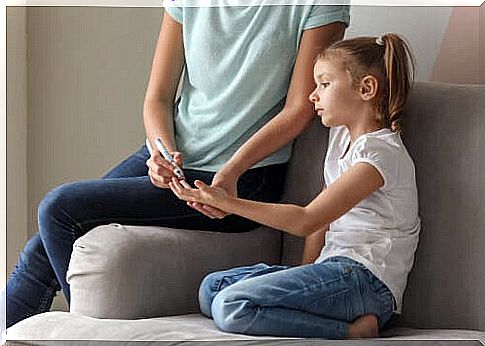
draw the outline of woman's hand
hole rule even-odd
[[[174,167],[170,162],[164,159],[158,150],[153,150],[151,157],[146,161],[146,165],[149,167],[148,174],[152,183],[156,186],[160,188],[169,188],[169,184],[172,179],[175,175],[173,171]],[[170,152],[178,166],[182,167],[183,160],[181,152]]]
[[[238,176],[227,174],[220,171],[214,175],[211,187],[215,187],[224,189],[228,195],[233,197],[237,197],[237,182],[239,178]],[[202,204],[198,202],[187,202],[188,205],[196,210],[209,217],[213,219],[216,218],[221,219],[230,214],[207,204]]]
[[[197,179],[194,184],[197,188],[193,188],[184,180],[180,181],[176,178],[172,178],[172,181],[168,184],[176,196],[180,199],[188,202],[189,203],[197,203],[210,206],[222,211],[223,211],[224,203],[230,196],[223,188],[213,186],[209,186]]]

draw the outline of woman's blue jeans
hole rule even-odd
[[[202,314],[213,319],[218,328],[227,332],[260,335],[295,337],[312,337],[332,339],[342,339],[347,337],[349,324],[359,316],[373,314],[378,317],[380,329],[384,326],[391,316],[394,309],[394,297],[388,288],[366,268],[361,264],[345,257],[332,257],[320,263],[295,267],[261,264],[211,273],[204,278],[199,288],[199,303]]]
[[[38,209],[39,232],[30,239],[22,250],[17,263],[7,282],[6,289],[1,292],[6,298],[6,327],[30,316],[49,310],[57,291],[62,290],[68,302],[70,301],[69,286],[66,281],[66,275],[74,241],[97,226],[112,223],[118,223],[130,225],[146,225],[226,232],[243,232],[255,228],[257,224],[249,220],[233,215],[220,219],[212,219],[189,207],[175,196],[170,189],[162,189],[153,185],[148,176],[148,168],[145,162],[150,157],[146,145],[129,157],[99,180],[90,180],[64,184],[51,190],[42,200]],[[248,170],[238,181],[238,194],[245,198],[264,201],[277,201],[281,193],[286,170],[286,163]],[[198,179],[210,184],[215,173],[188,169],[184,171],[188,182],[192,184],[194,180]]]

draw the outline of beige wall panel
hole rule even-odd
[[[28,53],[28,159],[27,163],[29,212],[28,228],[31,234],[37,231],[37,207],[42,198],[49,190],[62,183],[77,180],[98,178],[142,145],[144,138],[142,115],[142,104],[150,70],[152,57],[161,21],[161,10],[156,8],[107,8],[75,7],[31,8],[27,11]],[[67,306],[61,294],[54,301],[53,310],[66,310]]]
[[[26,34],[26,7],[8,7],[7,12],[7,116],[6,122],[7,142],[7,180],[6,184],[7,200],[7,217],[6,224],[7,228],[6,251],[6,272],[8,276],[17,260],[19,252],[25,243],[28,234],[27,211],[27,96],[27,73],[26,50],[27,45]],[[2,288],[4,284],[2,280]]]

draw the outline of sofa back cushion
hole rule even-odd
[[[415,86],[405,112],[402,137],[415,163],[419,197],[419,208],[422,225],[420,239],[413,269],[409,277],[403,303],[402,317],[396,322],[401,326],[425,328],[464,328],[485,330],[485,192],[484,163],[485,143],[485,87],[422,82],[418,82]],[[323,160],[327,143],[328,132],[316,118],[311,127],[295,142],[293,155],[290,163],[283,201],[301,204],[308,203],[323,187]],[[303,240],[283,234],[282,263],[295,265],[300,260]]]

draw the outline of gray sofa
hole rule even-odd
[[[101,344],[110,340],[124,340],[128,343],[139,340],[164,341],[168,343],[202,340],[247,344],[303,344],[312,343],[336,345],[342,341],[329,341],[254,337],[223,333],[217,330],[211,321],[198,314],[197,295],[198,284],[206,273],[234,266],[261,262],[296,264],[301,257],[302,240],[262,227],[244,234],[230,234],[111,224],[95,228],[75,243],[68,274],[72,295],[71,312],[50,312],[30,317],[7,330],[8,343],[14,345],[26,340],[37,340],[34,344],[56,344],[55,340],[64,340],[59,344]],[[410,275],[400,318],[393,320],[380,339],[345,341],[345,344],[376,345],[414,344],[419,345],[450,344],[480,345],[485,342],[485,183],[484,175],[485,139],[485,87],[430,83],[417,83],[406,110],[403,138],[416,165],[422,232],[413,270]],[[296,142],[289,169],[283,201],[301,204],[310,201],[322,188],[322,163],[327,141],[327,131],[316,120]]]

